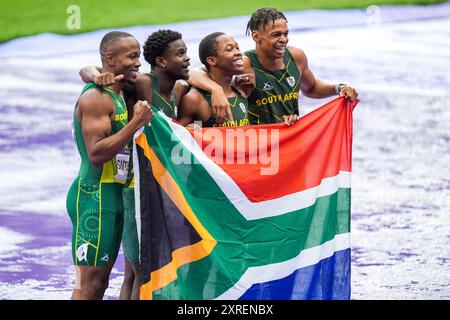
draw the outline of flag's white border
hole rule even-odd
[[[317,264],[322,260],[330,257],[336,252],[351,248],[350,247],[350,233],[337,234],[333,239],[322,244],[322,245],[307,249],[301,251],[299,255],[289,260],[278,263],[255,267],[248,268],[240,279],[231,288],[215,299],[222,300],[235,300],[241,297],[252,285],[281,279],[290,275],[294,272],[299,269]]]
[[[132,160],[133,158],[134,181],[135,208],[135,217],[137,230],[138,240],[139,260],[141,256],[140,254],[141,242],[141,220],[140,197],[140,172],[139,167],[138,156],[135,139],[144,131],[144,127],[135,132],[133,139]],[[141,263],[141,261],[138,262]]]

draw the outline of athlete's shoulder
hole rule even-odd
[[[292,56],[294,60],[295,60],[297,65],[301,70],[304,69],[305,66],[307,66],[307,58],[305,52],[300,48],[291,46],[287,46],[287,48],[289,52]]]
[[[152,81],[150,74],[146,73],[138,73],[138,75],[136,79],[136,83],[151,83]]]
[[[255,49],[251,49],[246,51],[245,50],[244,55],[248,57],[252,57],[256,55],[256,51]]]
[[[83,93],[78,100],[78,104],[82,112],[87,111],[96,111],[101,112],[106,110],[109,111],[109,109],[114,109],[114,102],[110,94],[105,91],[102,87],[97,86],[93,87]]]
[[[179,108],[179,117],[178,115],[179,120],[187,118],[190,121],[187,121],[186,125],[192,121],[198,115],[199,111],[204,105],[204,104],[208,105],[206,100],[200,92],[194,88],[191,88],[188,93],[183,96],[180,101]]]
[[[254,72],[252,62],[248,55],[243,55],[244,71],[244,73],[249,74],[254,74]]]
[[[152,84],[152,79],[149,74],[145,73],[139,73],[136,79],[136,87],[143,86],[151,86]]]
[[[100,100],[111,98],[109,93],[102,87],[94,84],[92,83],[88,83],[83,90],[83,92],[80,97],[79,101],[83,101]]]
[[[211,93],[209,93],[200,89],[193,87],[192,87],[187,94],[183,96],[182,100],[182,104],[186,106],[188,109],[193,110],[198,110],[198,108],[205,107],[205,106],[209,107],[209,104],[204,95],[209,94]]]
[[[178,101],[185,95],[189,92],[190,88],[190,87],[189,83],[185,80],[180,79],[176,81],[172,91],[174,92],[176,96]]]
[[[135,89],[135,94],[138,99],[145,100],[149,102],[153,101],[152,100],[152,96],[153,86],[151,77],[147,74],[145,74],[139,73],[139,74],[136,80]]]
[[[295,58],[299,57],[300,58],[304,56],[305,56],[304,50],[300,48],[291,46],[287,46],[287,48],[291,55]]]
[[[201,103],[204,101],[206,101],[204,95],[205,94],[211,94],[201,89],[195,87],[191,87],[189,91],[186,95],[183,96],[183,100],[187,102],[188,103]]]

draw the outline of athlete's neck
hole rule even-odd
[[[122,89],[123,88],[125,83],[123,81],[120,81],[116,82],[112,85],[109,86],[110,89],[118,95],[120,95],[120,93]]]
[[[224,92],[227,97],[234,97],[235,95],[234,91],[232,90],[231,85],[232,75],[217,68],[212,67],[209,72],[211,79],[221,86]]]
[[[152,69],[152,72],[159,78],[160,92],[167,101],[171,100],[170,99],[171,93],[177,79],[172,79],[174,78],[162,69],[157,67]]]
[[[283,57],[277,58],[272,57],[267,54],[256,45],[256,55],[259,62],[266,70],[272,71],[281,70],[285,68]]]

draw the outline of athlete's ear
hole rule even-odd
[[[212,57],[207,57],[207,60],[206,58],[207,63],[211,66],[215,66],[217,63],[216,58],[211,56]]]
[[[115,58],[115,56],[110,52],[106,52],[102,57],[106,62],[109,66],[114,67],[116,63]]]
[[[258,31],[252,31],[251,34],[252,38],[256,43],[260,43],[261,42],[260,35]]]
[[[162,68],[166,68],[166,64],[164,58],[159,56],[157,57],[155,57],[155,59],[156,65]]]

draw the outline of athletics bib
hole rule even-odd
[[[115,175],[115,179],[125,183],[127,178],[129,162],[130,158],[130,150],[128,149],[123,149],[120,153],[116,155],[115,160],[116,158],[116,162],[117,174]]]

